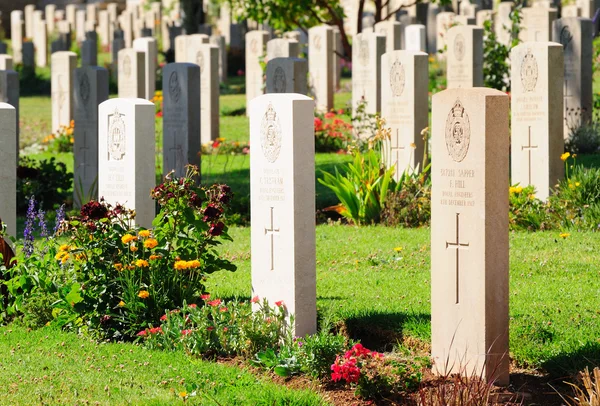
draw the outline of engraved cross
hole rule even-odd
[[[531,185],[531,155],[532,149],[536,149],[539,147],[536,145],[532,145],[531,140],[531,126],[529,126],[528,129],[528,145],[525,145],[521,147],[523,152],[523,150],[527,150],[528,154],[528,184]]]
[[[456,304],[460,303],[459,302],[459,270],[460,260],[459,254],[460,250],[468,250],[469,244],[468,242],[462,242],[460,241],[459,213],[456,213],[456,242],[446,242],[446,249],[451,248],[456,249],[456,261],[455,265],[456,281]]]
[[[91,166],[87,156],[87,154],[90,149],[87,145],[87,133],[84,131],[82,135],[83,141],[83,145],[78,148],[81,153],[82,151],[83,158],[82,162],[78,165],[83,168],[83,178],[87,180],[87,167]]]
[[[273,271],[274,269],[274,234],[278,234],[281,230],[279,228],[275,229],[274,226],[273,214],[274,208],[270,206],[270,228],[265,227],[264,231],[265,235],[269,235],[270,237],[270,251],[271,255],[270,270]]]
[[[399,169],[399,164],[401,151],[403,152],[405,148],[404,146],[400,146],[400,142],[399,129],[396,129],[396,146],[392,141],[391,151],[393,156],[395,150],[395,162],[392,163],[396,165],[396,172],[398,172],[400,168]]]
[[[171,168],[165,168],[171,171],[171,169],[175,170],[175,177],[181,177],[185,176],[184,167],[183,157],[183,153],[181,145],[177,143],[177,131],[175,130],[172,137],[173,139],[173,147],[169,148],[170,156],[172,160],[170,163]]]

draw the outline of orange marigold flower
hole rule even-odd
[[[150,249],[154,248],[158,245],[158,241],[156,239],[152,238],[148,238],[145,242],[144,240],[144,246],[145,248]]]
[[[117,264],[114,264],[115,269],[118,269],[116,270],[121,271],[123,267],[124,266],[120,263],[115,263]]]
[[[133,265],[128,265],[127,264],[126,269],[131,270],[135,269],[135,266]]]
[[[151,261],[160,259],[163,257],[160,255],[150,255],[149,260],[151,260]]]
[[[175,262],[174,267],[177,270],[183,270],[187,269],[187,261],[179,260]]]
[[[139,251],[138,250],[138,246],[137,248],[136,244],[132,243],[130,246],[130,250],[133,252]]]
[[[188,268],[193,269],[197,268],[201,266],[201,262],[198,260],[191,260],[193,261],[188,261],[187,264]]]
[[[150,230],[142,230],[139,232],[139,236],[145,238],[149,237],[150,235]]]
[[[119,307],[123,307],[125,306],[125,302],[124,301],[120,301],[118,304]]]
[[[122,236],[121,240],[123,244],[127,244],[133,241],[137,240],[137,237],[133,235],[129,234],[126,234]]]
[[[137,267],[148,267],[149,265],[148,261],[141,259],[137,259],[135,263]]]
[[[145,290],[141,290],[138,294],[138,298],[139,297],[142,299],[146,299],[150,296],[149,292]]]

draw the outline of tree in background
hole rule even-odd
[[[203,0],[180,0],[181,4],[181,8],[183,13],[183,26],[185,30],[186,34],[191,34],[198,33],[199,25],[205,23],[205,19],[206,17],[203,8]]]

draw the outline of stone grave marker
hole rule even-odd
[[[492,10],[484,9],[486,10],[481,10],[477,12],[476,19],[476,25],[481,28],[484,28],[484,25],[486,21],[491,21],[491,27],[493,32],[494,28],[494,14],[493,10]]]
[[[246,106],[250,106],[250,101],[256,97],[263,94],[264,81],[263,76],[263,71],[260,62],[265,56],[265,48],[269,37],[267,31],[250,31],[245,35],[246,43],[245,55],[246,69],[245,75],[246,85]],[[249,115],[249,110],[247,107],[247,115]]]
[[[546,200],[555,184],[564,177],[564,163],[559,159],[564,150],[563,127],[563,85],[564,70],[562,45],[555,43],[542,43],[533,42],[522,44],[512,49],[511,54],[511,125],[512,129],[511,146],[511,184],[519,184],[524,187],[530,185],[536,186],[536,198]]]
[[[98,25],[97,32],[100,38],[101,45],[105,47],[109,45],[112,38],[110,34],[110,18],[109,14],[107,10],[102,10],[98,12]]]
[[[120,26],[124,34],[125,47],[130,49],[133,45],[133,16],[129,11],[125,11],[121,13],[119,18]]]
[[[145,98],[146,91],[145,70],[145,54],[132,48],[126,48],[118,51],[118,86],[119,98]]]
[[[481,376],[483,380],[501,386],[507,385],[509,380],[508,309],[509,240],[508,219],[509,208],[507,187],[509,180],[509,96],[502,92],[485,88],[460,88],[447,90],[433,95],[432,122],[432,188],[431,249],[432,357],[434,361],[434,371],[439,374],[452,373]]]
[[[401,45],[403,39],[402,37],[404,33],[402,24],[396,21],[382,21],[374,24],[374,32],[385,37],[386,39],[386,53],[402,49]]]
[[[24,67],[26,67],[34,69],[35,67],[35,50],[33,42],[27,41],[22,43],[22,63]]]
[[[428,52],[432,54],[438,52],[437,43],[437,36],[438,38],[437,29],[437,18],[438,14],[442,11],[436,3],[430,3],[427,12],[427,25],[426,23],[427,31],[427,48]]]
[[[384,160],[388,167],[396,166],[394,177],[398,181],[406,169],[411,173],[423,169],[422,165],[424,150],[424,142],[421,133],[428,125],[429,104],[428,97],[428,54],[423,52],[407,51],[400,50],[386,53],[382,57],[382,76],[381,80],[382,88],[382,116],[386,121],[386,127],[391,128],[391,139],[385,141]]]
[[[25,37],[32,39],[34,34],[34,24],[33,17],[35,9],[35,5],[31,4],[24,6],[24,11],[25,33]]]
[[[62,126],[68,126],[73,117],[73,101],[72,97],[73,81],[73,71],[77,65],[77,56],[74,52],[64,51],[52,53],[51,62],[51,78],[52,124],[52,131],[55,132]]]
[[[16,64],[22,62],[22,55],[23,33],[23,11],[16,10],[11,12],[11,32],[12,48],[14,61]]]
[[[573,4],[571,5],[566,5],[562,7],[561,12],[561,18],[578,17],[580,17],[581,11],[581,10],[577,5]]]
[[[201,162],[200,124],[201,119],[199,114],[200,108],[200,69],[198,65],[190,63],[172,63],[166,65],[163,70],[163,175],[165,176],[173,170],[176,177],[183,177],[186,173],[186,165],[191,164],[200,167]]]
[[[573,18],[562,18],[553,22],[553,41],[559,43],[563,46],[564,64],[564,134],[565,140],[569,138],[573,130],[579,128],[582,124],[587,123],[591,120],[593,111],[593,23],[590,19],[571,17]]]
[[[109,92],[109,85],[108,72],[105,68],[94,66],[85,66],[74,70],[74,89],[73,93],[75,126],[74,131],[74,173],[73,177],[74,185],[73,204],[78,208],[92,199],[97,200],[98,174],[98,143],[99,137],[98,130],[99,126],[98,107],[102,102],[108,100]]]
[[[321,25],[309,29],[309,57],[308,64],[310,92],[315,101],[316,107],[319,111],[328,111],[333,108],[334,94],[334,79],[333,74],[335,69],[334,62],[335,55],[333,42],[334,36],[334,32],[328,25]],[[302,85],[298,87],[290,87],[296,91],[285,91],[285,93],[296,93],[307,94],[306,91],[302,93],[304,82],[299,78],[300,82],[292,81]],[[283,77],[291,78],[287,74],[292,72],[281,67],[286,73]],[[301,73],[302,68],[301,64],[297,66],[301,69],[293,73]],[[271,90],[269,92],[280,92]],[[296,78],[296,74],[292,77]]]
[[[0,55],[6,54],[8,53],[7,50],[8,48],[6,43],[0,40]]]
[[[17,72],[12,70],[0,70],[0,103],[7,103],[15,108],[15,115],[16,121],[15,125],[16,131],[16,144],[17,142],[16,153],[18,157],[19,151],[19,116],[20,112],[19,103],[20,89],[19,76]]]
[[[150,228],[155,215],[155,204],[150,196],[150,192],[155,185],[155,112],[155,104],[145,99],[126,99],[118,98],[107,100],[99,105],[99,118],[98,165],[99,169],[98,182],[98,194],[100,198],[104,197],[107,203],[114,205],[118,203],[136,211],[135,223],[143,227]]]
[[[73,31],[76,29],[76,16],[77,6],[73,4],[67,4],[65,7],[66,20],[67,20],[70,26],[70,30]]]
[[[0,70],[13,70],[13,62],[14,58],[9,55],[0,55]]]
[[[16,112],[14,107],[4,102],[0,102],[0,160],[3,168],[0,172],[0,199],[0,218],[7,228],[6,230],[8,235],[16,237],[17,233],[16,209],[17,203],[17,173],[16,169],[18,164],[18,148],[16,130]]]
[[[98,52],[97,49],[97,41],[90,36],[90,38],[86,38],[81,45],[81,66],[98,66],[97,57]]]
[[[557,17],[557,13],[556,9],[550,9],[543,7],[531,7],[522,9],[522,19],[521,30],[518,37],[524,42],[546,42],[551,40],[552,28],[552,24]]]
[[[55,30],[55,17],[56,5],[52,4],[47,4],[49,5],[46,5],[44,10],[45,18],[47,29],[47,36],[50,36]]]
[[[444,51],[446,46],[446,40],[447,32],[454,23],[456,16],[453,12],[440,12],[437,16],[436,25],[436,29],[437,35],[436,39],[437,53],[437,59],[444,60],[446,55]]]
[[[308,64],[306,60],[298,58],[275,58],[267,62],[266,77],[266,93],[296,93],[306,95],[308,91],[307,79],[308,73]]]
[[[227,49],[224,36],[216,35],[210,36],[210,44],[217,46],[219,49],[219,79],[221,83],[227,83]]]
[[[426,36],[427,32],[425,26],[420,24],[411,24],[406,27],[404,32],[405,34],[405,50],[409,51],[426,52],[427,50],[427,40]]]
[[[154,38],[142,37],[144,38],[139,38],[133,41],[133,49],[144,54],[145,80],[145,89],[143,98],[150,100],[154,97],[156,82],[157,60],[157,55],[158,51],[157,42]]]
[[[454,26],[449,29],[446,36],[447,44],[446,60],[447,66],[447,88],[468,87],[483,87],[483,29],[481,28],[469,25],[470,26]]]
[[[352,45],[352,107],[354,112],[360,103],[366,102],[365,112],[369,114],[374,114],[381,111],[381,56],[385,51],[385,37],[373,33],[367,34],[361,34],[356,35]]]
[[[86,14],[85,10],[77,10],[76,12],[75,27],[75,36],[77,43],[81,42],[85,39],[86,25]]]
[[[277,38],[267,41],[267,61],[271,59],[283,57],[290,57],[297,58],[299,54],[299,42],[282,38]]]
[[[272,307],[276,302],[282,301],[287,315],[294,315],[293,333],[296,337],[316,333],[316,266],[315,209],[315,173],[314,130],[312,125],[305,125],[314,121],[314,101],[306,96],[295,94],[268,94],[255,98],[250,105],[250,144],[256,146],[256,152],[250,155],[252,270],[252,295],[267,299]]]
[[[495,19],[494,26],[494,30],[498,40],[502,45],[508,46],[512,41],[512,37],[511,33],[512,27],[511,13],[513,8],[513,3],[509,1],[502,1],[498,6]]]
[[[220,120],[219,111],[220,107],[219,98],[220,93],[218,68],[219,52],[218,47],[204,43],[196,42],[188,45],[188,49],[189,61],[196,64],[200,67],[200,126],[201,144],[209,143],[219,138],[219,124]]]
[[[333,77],[334,89],[336,90],[340,89],[341,85],[342,63],[342,57],[344,54],[344,52],[341,35],[338,27],[333,27],[333,38],[334,56],[333,58],[334,62]]]
[[[180,63],[185,61],[187,57],[187,53],[186,49],[187,45],[187,35],[179,35],[175,37],[174,45],[176,47],[174,48],[175,52],[175,61],[176,63]]]
[[[35,27],[33,39],[35,50],[36,67],[47,67],[47,31],[45,21],[41,19],[42,11],[34,11],[34,27]]]

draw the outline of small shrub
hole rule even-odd
[[[429,176],[430,167],[427,167],[422,173],[414,174],[404,173],[400,181],[397,183],[396,190],[390,192],[386,200],[385,207],[382,213],[382,222],[387,226],[395,227],[399,226],[410,227],[419,227],[428,225],[431,217],[431,184]]]
[[[571,132],[568,140],[565,145],[565,149],[571,153],[588,154],[594,154],[600,152],[600,121],[594,119],[592,122],[575,127]]]
[[[65,164],[61,162],[56,162],[55,158],[39,161],[25,157],[21,157],[19,161],[19,165],[17,169],[17,210],[20,215],[25,214],[28,205],[28,201],[31,196],[36,196],[43,210],[50,210],[60,205],[71,198],[70,190],[72,186],[73,174],[68,172]]]
[[[532,186],[522,187],[517,185],[509,187],[509,226],[511,230],[525,230],[530,231],[547,230],[556,228],[557,224],[556,225],[553,218],[549,213],[549,205],[543,202],[535,197],[535,188]]]
[[[349,142],[352,138],[352,125],[341,118],[334,112],[328,112],[324,114],[318,114],[314,119],[315,147],[315,152],[334,152],[345,151]],[[340,116],[345,111],[341,110],[337,112]]]
[[[47,136],[43,138],[42,143],[46,147],[48,151],[57,153],[66,152],[73,152],[74,136],[74,120],[71,120],[69,126],[62,126],[54,133]]]
[[[344,336],[331,334],[327,331],[320,331],[319,333],[312,335],[294,339],[298,361],[303,372],[315,378],[323,378],[329,375],[331,371],[331,365],[335,362],[337,355],[341,353],[347,348],[347,340]]]

